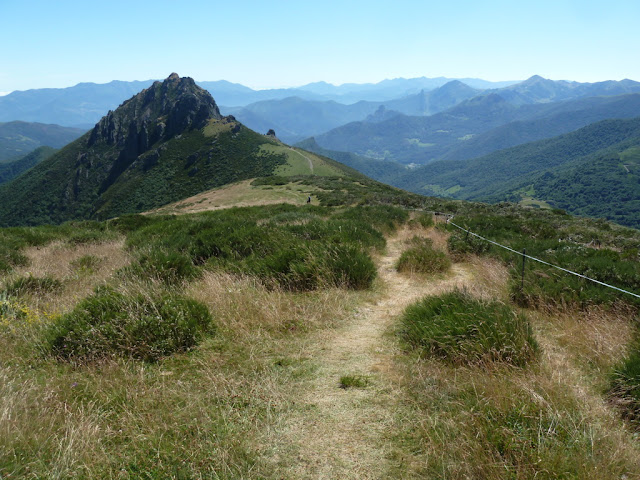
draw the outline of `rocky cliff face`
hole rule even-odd
[[[101,189],[103,191],[142,154],[146,152],[156,143],[166,141],[186,131],[204,127],[208,119],[222,119],[219,110],[214,100],[207,91],[197,86],[192,78],[187,77],[181,78],[174,72],[163,82],[156,82],[151,86],[125,102],[115,111],[111,111],[96,124],[88,140],[87,147],[116,147],[119,152]]]
[[[96,124],[91,134],[88,145],[89,147],[102,142],[111,145],[124,146],[128,144],[138,144],[143,151],[159,140],[167,140],[185,130],[203,127],[208,119],[222,119],[219,110],[214,100],[208,92],[195,84],[194,80],[188,77],[181,78],[174,72],[163,82],[156,82],[151,86],[125,102],[115,111],[111,111]],[[131,141],[130,136],[135,138],[135,142]]]

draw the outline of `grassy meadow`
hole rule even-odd
[[[526,266],[524,288],[519,285],[521,259],[469,238],[431,213],[437,210],[456,214],[454,222],[510,247],[636,292],[640,291],[639,232],[597,220],[575,219],[559,211],[526,209],[512,205],[490,206],[419,197],[356,178],[294,176],[270,177],[217,190],[154,213],[122,216],[111,221],[0,229],[0,478],[143,478],[147,479],[336,478],[640,478],[638,304],[634,299],[531,264]],[[270,203],[294,190],[301,193],[289,203]],[[233,208],[235,191],[253,206]],[[314,202],[303,204],[311,191]]]

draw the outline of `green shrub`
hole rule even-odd
[[[414,226],[418,226],[424,228],[428,228],[434,226],[433,214],[428,213],[422,213],[417,215],[414,219],[410,220],[410,225]]]
[[[534,357],[538,348],[527,318],[522,314],[517,314],[509,306],[496,302],[484,302],[473,298],[464,291],[455,291],[438,296],[428,297],[408,307],[403,314],[401,335],[411,346],[458,364],[471,364],[489,361],[499,361],[522,367]]]
[[[448,249],[455,260],[463,260],[468,254],[481,255],[489,251],[491,245],[489,243],[460,231],[454,231],[450,236],[448,240]]]
[[[161,249],[157,249],[149,252],[142,253],[135,262],[121,270],[121,274],[127,275],[143,279],[156,279],[168,285],[173,285],[193,279],[200,275],[200,270],[194,265],[189,257],[179,252],[167,252]]]
[[[359,290],[369,288],[375,279],[377,274],[376,266],[370,256],[361,250],[354,246],[348,245],[338,245],[329,250],[325,258],[334,285]]]
[[[151,217],[147,215],[133,214],[127,214],[107,221],[106,224],[114,228],[121,233],[127,233],[132,232],[150,224],[158,220],[158,216]]]
[[[112,232],[108,231],[90,230],[81,230],[72,233],[68,236],[66,242],[71,245],[80,245],[96,243],[100,243],[115,239],[116,235]]]
[[[440,273],[449,270],[451,266],[451,262],[449,258],[445,253],[435,250],[431,239],[419,237],[414,237],[410,242],[411,246],[401,254],[396,265],[396,269],[400,272],[419,273]]]
[[[21,277],[5,285],[4,290],[8,296],[18,296],[28,294],[34,295],[54,292],[61,289],[63,285],[61,281],[50,276],[40,277],[35,277],[30,275],[26,277]]]
[[[154,361],[176,352],[184,352],[196,346],[204,334],[214,332],[211,315],[204,304],[179,295],[167,294],[147,296],[141,294],[126,296],[108,287],[101,287],[92,295],[84,299],[69,313],[59,318],[57,322],[51,326],[46,335],[47,343],[52,354],[61,359],[83,361],[116,355],[141,359],[147,361]]]
[[[267,285],[278,285],[288,290],[302,291],[331,286],[359,289],[368,288],[377,274],[367,248],[383,249],[386,242],[381,232],[362,220],[360,214],[346,213],[352,210],[373,216],[375,211],[381,215],[388,211],[391,217],[402,219],[402,212],[390,207],[369,207],[336,212],[325,207],[309,207],[301,208],[289,205],[276,205],[262,208],[236,208],[222,211],[162,218],[150,223],[128,235],[126,245],[138,253],[140,259],[126,271],[140,277],[150,276],[160,278],[168,284],[195,276],[201,267],[258,276]]]

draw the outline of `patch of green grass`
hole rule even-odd
[[[442,358],[455,364],[474,364],[492,362],[502,362],[516,366],[523,367],[536,356],[538,349],[529,321],[524,314],[515,312],[508,306],[502,303],[479,301],[463,291],[456,290],[439,296],[427,297],[420,301],[409,306],[402,316],[401,336],[409,345],[428,354]]]
[[[71,262],[70,265],[76,270],[83,273],[91,273],[95,271],[103,261],[103,259],[94,255],[84,255]]]
[[[368,387],[370,385],[370,381],[368,377],[361,375],[346,375],[341,377],[339,383],[339,387],[343,389],[358,388],[360,389]]]
[[[59,291],[63,285],[61,281],[55,278],[49,276],[41,277],[30,276],[17,278],[13,281],[6,284],[4,288],[5,293],[10,296],[33,295],[39,295]]]
[[[411,273],[427,273],[429,274],[447,272],[451,266],[451,261],[447,255],[443,252],[435,250],[431,239],[416,236],[411,239],[409,248],[403,251],[397,262],[396,267],[397,271]]]

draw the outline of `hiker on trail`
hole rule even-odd
[[[311,196],[308,196],[307,203],[308,204],[312,203],[311,202]]]

